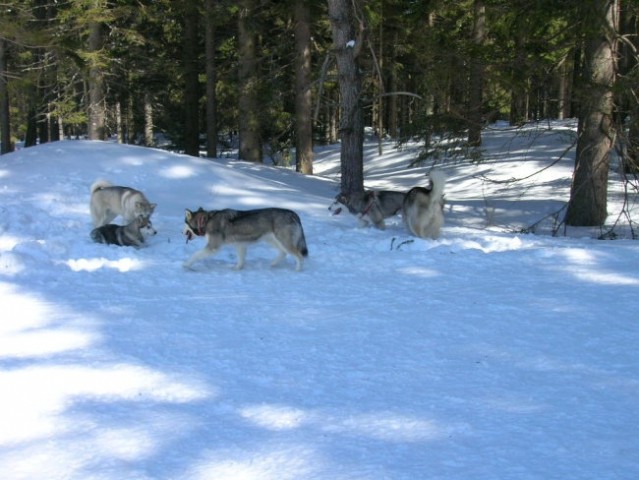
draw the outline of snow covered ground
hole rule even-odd
[[[393,479],[639,479],[639,361],[639,244],[634,240],[595,241],[600,232],[574,229],[557,238],[546,234],[554,228],[553,216],[567,201],[575,149],[558,161],[575,135],[568,124],[545,131],[543,126],[518,133],[501,127],[485,131],[486,161],[475,165],[459,162],[440,165],[448,174],[446,216],[442,237],[435,241],[410,238],[398,217],[383,231],[360,228],[352,215],[330,216],[327,208],[338,189],[338,147],[318,149],[314,177],[304,177],[289,170],[228,160],[203,160],[140,147],[81,141],[51,143],[0,157],[0,478],[13,480],[232,479]],[[290,258],[276,269],[268,266],[276,253],[268,246],[249,248],[245,270],[233,271],[235,252],[231,247],[185,271],[181,263],[204,245],[200,238],[186,244],[182,231],[184,208],[210,208],[279,206],[296,210],[302,218],[311,255],[299,274]],[[90,242],[89,187],[97,177],[141,189],[158,205],[153,223],[159,232],[143,250],[103,245]],[[406,169],[415,152],[410,148],[399,151],[386,143],[381,158],[373,141],[367,145],[365,172],[368,187],[403,189],[425,182],[429,166]],[[611,172],[611,223],[617,219],[621,204],[619,176]],[[547,216],[531,234],[520,233]]]

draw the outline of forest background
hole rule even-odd
[[[607,183],[611,152],[620,156],[630,190],[637,190],[639,139],[638,0],[453,0],[372,0],[282,1],[246,0],[14,0],[0,2],[0,134],[2,153],[51,141],[77,137],[153,146],[160,144],[191,155],[214,158],[233,148],[242,160],[294,164],[301,173],[313,174],[313,146],[341,141],[342,192],[363,190],[362,148],[364,126],[371,127],[377,136],[394,139],[398,144],[417,139],[424,144],[419,161],[481,161],[481,131],[496,120],[508,120],[514,129],[532,120],[579,118],[574,180],[565,221],[573,225],[600,225],[606,217]]]

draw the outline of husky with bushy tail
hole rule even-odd
[[[403,203],[402,211],[403,221],[410,232],[417,237],[434,239],[439,237],[441,229],[444,223],[443,206],[444,187],[446,182],[446,175],[440,170],[433,170],[430,174],[430,187],[414,187],[407,193]]]
[[[243,268],[248,245],[261,241],[266,241],[279,251],[278,257],[273,261],[272,266],[277,265],[286,257],[287,253],[294,257],[297,271],[301,271],[304,258],[308,255],[308,251],[303,229],[299,216],[294,211],[280,208],[267,208],[243,211],[230,209],[206,211],[200,207],[197,211],[186,210],[184,232],[187,237],[187,242],[194,236],[205,236],[207,240],[205,247],[191,256],[183,265],[189,269],[195,262],[214,254],[225,244],[234,245],[237,251],[238,259],[235,269],[239,270]]]

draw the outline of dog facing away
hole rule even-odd
[[[139,217],[150,218],[157,204],[149,202],[143,193],[130,187],[116,186],[105,180],[98,180],[91,185],[91,190],[90,210],[94,227],[99,227],[110,222],[119,215],[122,216],[124,223],[128,224]]]
[[[346,207],[350,213],[358,217],[358,222],[360,227],[365,227],[372,223],[377,229],[385,230],[385,219],[393,216],[397,214],[401,211],[405,196],[404,192],[385,190],[367,190],[367,191],[348,194],[341,193],[336,196],[334,202],[328,209],[335,215],[339,214],[342,210],[342,206]]]
[[[184,263],[184,267],[190,268],[195,262],[214,254],[224,245],[234,245],[236,249],[238,258],[237,263],[234,268],[238,270],[244,267],[247,246],[262,240],[275,247],[279,252],[278,257],[272,262],[272,266],[276,266],[285,258],[287,253],[294,257],[297,271],[301,271],[304,258],[308,256],[308,251],[304,233],[299,216],[292,210],[277,208],[268,208],[242,211],[229,209],[206,211],[200,207],[196,212],[186,209],[185,214],[185,224],[183,232],[187,237],[187,243],[194,235],[206,237],[207,242],[204,248],[193,255]]]
[[[145,243],[145,238],[156,234],[157,232],[153,227],[150,219],[140,216],[135,219],[127,225],[122,226],[114,224],[107,224],[93,229],[90,234],[91,238],[98,243],[140,247]]]
[[[431,183],[429,188],[419,187],[414,187],[409,190],[403,203],[402,214],[404,222],[410,232],[417,237],[434,239],[438,237],[444,222],[443,209],[443,193],[446,177],[442,171],[434,170],[430,174],[430,181]]]

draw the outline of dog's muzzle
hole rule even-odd
[[[342,209],[341,204],[338,202],[334,202],[333,204],[328,207],[329,211],[332,212],[332,215],[337,215],[341,213]]]
[[[183,233],[186,237],[186,242],[188,243],[196,234],[187,223],[184,227],[183,229]]]

